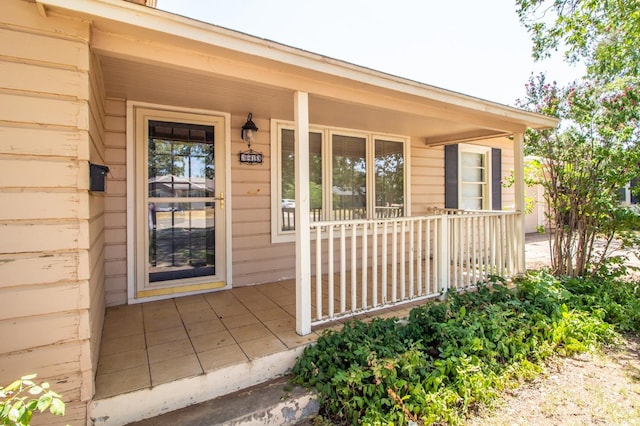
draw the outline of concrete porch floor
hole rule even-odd
[[[300,337],[295,330],[295,280],[272,283],[141,304],[107,308],[96,378],[96,392],[90,407],[90,416],[94,424],[123,424],[159,414],[222,395],[284,375],[291,367],[306,345],[316,341],[325,327],[341,327],[340,321],[316,327],[310,335]],[[422,300],[364,314],[359,317],[406,317],[414,306],[427,302]]]

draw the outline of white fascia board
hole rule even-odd
[[[90,17],[95,21],[106,20],[114,21],[165,34],[223,48],[306,69],[367,84],[384,89],[390,90],[479,112],[500,116],[536,128],[557,127],[558,120],[554,118],[466,95],[352,64],[218,26],[153,8],[121,0],[36,0],[38,6],[43,5],[47,8],[65,10]]]

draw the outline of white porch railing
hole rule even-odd
[[[450,289],[462,290],[472,288],[480,282],[488,281],[492,274],[510,278],[518,269],[518,253],[517,222],[520,214],[516,212],[492,211],[473,212],[454,210],[440,211],[435,215],[416,217],[402,217],[382,219],[318,222],[311,222],[311,270],[313,275],[311,281],[311,323],[315,324],[415,300],[443,295]]]

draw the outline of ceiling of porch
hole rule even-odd
[[[254,117],[293,120],[293,90],[269,85],[259,82],[219,75],[175,66],[167,67],[165,63],[153,63],[103,54],[100,58],[107,96],[111,97],[177,106],[226,112],[244,117],[251,111]],[[443,143],[504,134],[509,134],[509,130],[477,125],[451,110],[450,119],[444,118],[442,113],[435,115],[410,113],[396,109],[368,105],[362,102],[351,102],[310,93],[309,98],[310,123],[315,124],[393,134],[422,138],[429,143]]]
[[[422,139],[428,144],[445,144],[524,132],[527,127],[547,128],[556,126],[557,120],[384,73],[185,17],[123,1],[105,0],[98,2],[70,2],[66,0],[38,0],[46,15],[71,15],[91,24],[91,49],[101,63],[106,93],[108,97],[224,112],[243,117],[252,112],[255,118],[293,120],[293,92],[300,91],[309,93],[309,121],[314,124],[409,136]]]

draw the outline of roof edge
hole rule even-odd
[[[58,10],[64,10],[101,19],[106,19],[194,41],[217,46],[270,60],[304,68],[402,93],[457,106],[463,108],[510,118],[536,129],[556,127],[559,121],[555,118],[490,101],[397,76],[293,47],[287,45],[158,9],[121,0],[35,0],[38,6]]]

